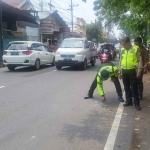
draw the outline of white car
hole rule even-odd
[[[40,66],[46,64],[50,64],[54,65],[55,58],[53,53],[50,49],[49,47],[48,47],[44,44],[40,42],[30,41],[12,41],[14,42],[10,42],[6,50],[4,51],[3,56],[3,62],[5,66],[7,66],[10,71],[12,71],[18,66],[35,66],[33,67],[37,70],[40,69]]]
[[[86,69],[88,64],[91,63],[92,66],[94,66],[96,62],[96,51],[97,50],[93,49],[93,46],[91,41],[88,42],[86,39],[82,38],[65,38],[56,52],[55,57],[55,64],[57,69],[61,69],[63,65],[64,66],[73,66],[77,65],[82,67],[84,70]],[[92,46],[88,46],[91,45],[92,45]]]

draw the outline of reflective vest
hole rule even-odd
[[[114,65],[108,65],[110,66],[105,66],[99,69],[101,70],[98,71],[97,78],[97,85],[98,91],[101,96],[105,95],[103,88],[103,77],[102,79],[101,74],[102,70],[107,70],[109,73],[109,78],[112,77],[118,77],[118,67]]]
[[[130,69],[128,70],[133,69],[138,65],[138,56],[137,55],[139,48],[138,46],[133,46],[128,50],[127,50],[124,48],[121,49],[121,68],[124,69]]]

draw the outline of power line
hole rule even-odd
[[[91,19],[92,18],[91,14],[87,11],[80,5],[78,5],[77,3],[73,3],[79,6],[77,9],[81,11],[80,12],[82,13],[77,12],[76,10],[76,13],[79,13],[80,15],[82,14],[80,13],[84,14],[88,19],[90,15]],[[69,2],[70,0],[69,1],[65,1],[67,5],[68,3],[69,5]],[[64,0],[61,0],[62,1],[64,2]],[[86,18],[86,20],[87,20],[87,19]],[[60,1],[60,0],[59,0],[59,1]]]
[[[39,4],[40,8],[41,6],[41,11],[43,11],[43,1],[41,0],[41,2]]]
[[[67,9],[62,8],[58,3],[57,4],[55,0],[54,3],[52,0],[51,2],[51,6],[52,4],[54,8],[55,6],[55,10],[56,8],[59,13],[60,11],[59,15],[64,17],[62,18],[65,20],[71,20],[67,18],[71,15],[70,14]],[[48,2],[43,2],[43,9],[44,13],[45,11],[49,12],[49,7]],[[41,1],[39,0],[31,0],[34,1],[34,5],[36,5],[36,9],[37,7],[40,11],[41,10],[39,4]],[[93,20],[89,20],[85,18],[83,18],[87,21],[95,21]],[[81,16],[82,15],[84,11],[82,11],[82,14],[78,12],[79,15]],[[79,18],[77,16],[73,15],[73,18]],[[64,1],[67,3],[68,5],[68,1]]]

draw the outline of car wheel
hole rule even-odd
[[[55,56],[53,59],[52,66],[55,66]]]
[[[85,58],[83,65],[82,64],[82,69],[85,70],[87,69],[87,60]]]
[[[40,60],[38,58],[35,62],[35,67],[34,65],[35,70],[39,70],[40,68]]]
[[[56,65],[57,70],[61,70],[62,66]]]
[[[95,56],[93,61],[92,59],[91,61],[91,65],[94,66],[95,66],[96,60]]]
[[[8,68],[10,71],[14,71],[16,67],[14,66],[8,66]]]

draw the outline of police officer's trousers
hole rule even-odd
[[[144,88],[143,83],[143,73],[142,73],[140,78],[138,80],[138,88],[139,96],[142,97],[143,97],[143,86]]]
[[[120,83],[118,79],[118,77],[113,77],[111,78],[115,86],[116,90],[117,93],[119,97],[122,97],[122,91]],[[94,91],[97,86],[97,74],[95,78],[96,79],[94,79],[92,84],[89,90],[88,94],[89,96],[93,96]]]
[[[135,69],[125,70],[124,69],[122,70],[123,82],[125,90],[126,99],[126,103],[132,103],[132,95],[133,93],[134,101],[135,105],[138,105],[139,103],[138,88],[138,79],[136,77],[136,71]]]

